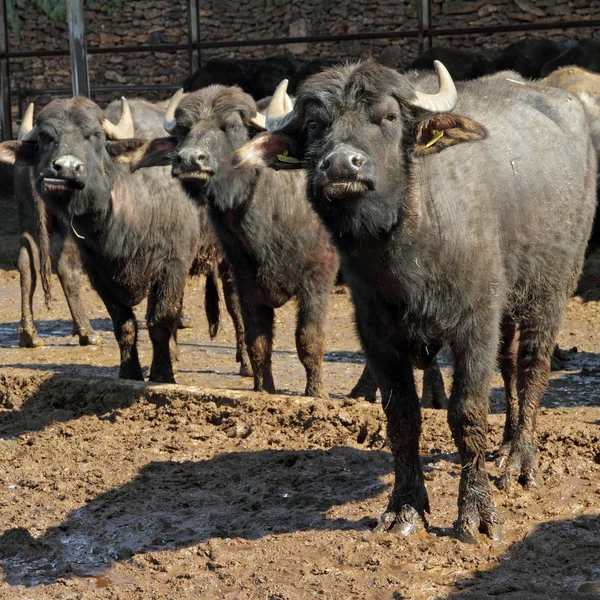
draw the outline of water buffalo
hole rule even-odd
[[[382,395],[395,467],[395,488],[377,529],[409,534],[422,526],[429,504],[418,454],[421,420],[412,367],[428,365],[442,343],[449,347],[455,363],[448,419],[462,462],[456,531],[462,540],[474,540],[479,530],[496,539],[501,535],[501,520],[493,501],[485,465],[489,383],[498,350],[507,399],[507,417],[502,456],[506,467],[500,483],[507,489],[516,479],[525,486],[537,486],[536,409],[547,384],[551,355],[564,309],[580,272],[595,210],[596,159],[581,104],[568,92],[523,80],[516,72],[504,72],[460,84],[458,91],[446,69],[438,62],[439,92],[434,77],[420,79],[418,89],[406,77],[373,62],[362,62],[324,71],[301,86],[293,111],[286,110],[278,90],[267,113],[267,127],[273,131],[257,136],[237,152],[233,161],[246,171],[253,166],[305,167],[308,197],[332,235],[340,253],[344,276],[351,289],[360,339]]]
[[[57,265],[57,274],[65,295],[73,321],[73,334],[78,336],[80,346],[93,345],[101,343],[101,338],[93,329],[87,316],[80,297],[79,288],[82,269],[79,253],[68,225],[47,210],[45,204],[33,185],[33,166],[16,166],[13,171],[15,197],[19,226],[19,239],[20,247],[18,259],[21,293],[21,320],[19,328],[19,346],[32,348],[42,346],[43,342],[38,336],[33,315],[33,300],[39,273],[47,307],[51,299],[51,278],[50,235],[53,229],[58,233],[60,246]],[[25,113],[17,139],[22,139],[27,136],[33,127],[34,107],[32,103]]]
[[[217,284],[217,277],[221,280],[226,307],[233,323],[236,339],[236,360],[240,365],[240,375],[245,376],[252,375],[244,340],[244,330],[240,304],[231,267],[225,256],[209,218],[206,206],[197,205],[199,233],[197,248],[190,271],[191,275],[202,275],[206,276],[205,297],[205,309],[211,339],[217,335],[219,324],[219,294]],[[131,111],[134,124],[134,135],[139,138],[150,138],[164,136],[163,120],[167,102],[152,103],[140,99],[128,101]],[[179,196],[184,194],[178,183],[171,178],[170,169],[165,167],[160,170],[165,181],[171,182],[170,189],[172,194]],[[105,113],[112,121],[117,122],[121,116],[121,101],[114,101],[106,108]],[[179,327],[183,327],[180,319]],[[159,176],[159,171],[154,176]]]
[[[132,175],[126,167],[115,162],[126,143],[118,140],[133,136],[133,120],[125,102],[119,125],[115,126],[95,103],[83,96],[70,99],[53,101],[39,112],[33,129],[25,139],[0,144],[0,161],[33,165],[34,187],[52,211],[68,223],[74,232],[84,267],[94,288],[102,299],[112,319],[121,357],[119,377],[143,380],[137,349],[137,324],[132,308],[148,297],[147,321],[153,352],[150,381],[175,382],[171,355],[176,353],[176,333],[186,279],[198,239],[198,221],[196,208],[184,194],[172,194],[171,183],[159,172],[147,171]]]
[[[165,128],[173,136],[149,142],[131,157],[133,170],[159,164],[172,164],[172,172],[192,199],[208,206],[210,216],[234,272],[243,312],[247,346],[254,375],[254,390],[275,393],[271,362],[274,321],[274,310],[295,297],[297,302],[296,344],[299,357],[306,371],[305,395],[316,396],[326,394],[322,379],[322,363],[324,352],[324,324],[330,295],[338,268],[338,257],[329,235],[306,200],[304,173],[298,172],[278,173],[268,169],[231,170],[231,156],[261,124],[254,100],[239,88],[214,85],[184,96],[175,95],[165,116]]]
[[[591,38],[579,40],[573,46],[565,50],[557,56],[549,58],[541,70],[540,76],[544,77],[548,75],[558,68],[571,65],[581,67],[589,71],[600,73],[600,39]]]

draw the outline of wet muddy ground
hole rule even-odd
[[[182,354],[175,387],[118,381],[118,351],[104,307],[86,282],[83,302],[106,344],[81,349],[71,335],[67,307],[55,278],[52,309],[44,309],[40,293],[36,300],[36,317],[45,347],[33,350],[17,348],[19,300],[17,271],[11,268],[16,238],[8,231],[0,248],[0,373],[0,558],[3,572],[0,598],[47,599],[304,599],[543,599],[600,598],[600,303],[596,298],[597,271],[592,267],[585,278],[585,294],[572,300],[559,338],[562,348],[578,347],[563,371],[554,372],[538,418],[541,489],[506,493],[494,488],[494,497],[505,523],[503,541],[494,543],[482,537],[477,545],[462,544],[452,537],[460,468],[444,412],[424,408],[421,453],[431,505],[429,530],[409,539],[371,532],[386,504],[392,481],[392,459],[386,446],[381,405],[345,398],[363,368],[347,294],[332,294],[325,373],[331,399],[303,398],[304,372],[294,352],[294,305],[278,311],[274,373],[279,396],[252,393],[252,380],[237,376],[232,325],[224,313],[219,337],[210,342],[202,307],[203,281],[196,279],[188,283],[186,306],[194,327],[180,332]],[[489,453],[500,443],[505,411],[499,374],[491,390]],[[150,345],[145,327],[141,333],[142,364],[150,363]],[[442,370],[449,390],[452,369],[445,359]],[[489,461],[490,478],[494,484],[500,471]]]

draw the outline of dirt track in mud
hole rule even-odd
[[[278,396],[251,393],[252,381],[236,374],[233,330],[226,314],[217,340],[209,342],[202,306],[202,281],[191,280],[185,302],[194,327],[180,332],[182,352],[176,387],[117,381],[118,353],[106,312],[86,283],[83,302],[106,343],[100,347],[78,348],[56,278],[51,311],[44,308],[39,294],[36,315],[45,347],[33,350],[18,349],[16,332],[19,318],[18,273],[10,268],[15,237],[8,235],[0,246],[0,339],[0,557],[3,569],[0,598],[146,599],[229,598],[272,600],[288,598],[449,599],[509,598],[530,599],[600,598],[600,302],[596,301],[597,268],[587,272],[588,295],[571,301],[560,338],[561,346],[579,348],[564,371],[554,373],[538,419],[541,489],[532,491],[493,492],[504,521],[504,540],[495,544],[482,537],[477,545],[464,545],[452,537],[460,469],[444,411],[424,409],[421,453],[431,505],[430,530],[409,539],[370,531],[386,505],[392,482],[392,460],[384,441],[384,419],[380,405],[344,398],[362,369],[348,295],[332,294],[325,374],[331,396],[328,401],[302,397],[304,372],[294,353],[294,305],[279,310],[274,365]],[[499,444],[505,414],[500,376],[496,375],[491,396],[489,452]],[[141,331],[141,362],[148,366],[151,352],[146,330]],[[494,483],[500,471],[489,461],[489,474]],[[452,374],[446,360],[443,371],[448,389]]]

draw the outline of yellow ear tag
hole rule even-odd
[[[435,144],[444,134],[444,131],[432,130],[432,137],[427,143],[424,148],[428,148]]]
[[[294,164],[299,164],[301,161],[291,156],[289,156],[287,151],[286,151],[282,154],[278,154],[277,156],[278,160],[285,163]]]
[[[165,155],[167,159],[172,160],[174,158],[175,154],[175,152],[170,152]]]

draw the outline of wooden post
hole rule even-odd
[[[67,0],[67,14],[69,34],[69,43],[72,84],[72,91],[74,96],[79,95],[90,96],[90,88],[87,55],[87,51],[85,41],[85,28],[83,10],[83,0]]]

